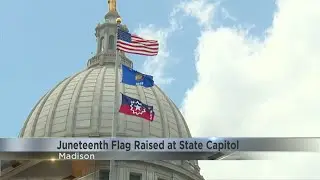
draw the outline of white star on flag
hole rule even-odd
[[[145,108],[141,108],[141,104],[142,105],[139,101],[131,101],[130,108],[130,109],[132,113],[137,115],[141,115],[146,112]]]

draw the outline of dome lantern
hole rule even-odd
[[[110,64],[114,64],[116,59],[116,45],[117,27],[128,30],[127,29],[125,25],[121,24],[121,19],[116,9],[116,0],[110,0],[108,1],[109,5],[109,10],[108,12],[105,16],[105,21],[102,22],[97,25],[95,29],[95,34],[97,45],[96,53],[92,58],[88,60],[87,65],[88,68],[98,65],[103,66],[101,65]],[[123,64],[127,66],[132,68],[132,61],[125,56],[125,53],[121,52],[118,53],[119,57],[118,59],[119,61],[119,65]]]

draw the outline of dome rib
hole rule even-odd
[[[146,120],[142,121],[141,125],[142,130],[141,134],[142,132],[142,137],[149,137],[150,133],[150,122],[148,121],[144,121]],[[141,86],[136,86],[137,92],[139,97],[138,99],[147,104],[148,104],[148,103],[145,93],[142,88]]]
[[[169,103],[170,108],[172,111],[174,116],[177,121],[177,127],[179,135],[179,137],[183,137],[182,131],[181,130],[181,126],[180,128],[181,124],[180,119],[177,114],[177,112],[173,109],[177,107],[173,107],[172,103]],[[165,101],[172,102],[171,99],[169,99],[164,93],[164,98],[167,100]],[[158,87],[156,87],[158,90],[159,92],[160,88]]]
[[[44,99],[48,94],[47,92],[46,94],[42,96],[40,100],[38,101],[29,114],[27,118],[24,123],[23,127],[20,132],[19,135],[20,133],[19,137],[23,137],[25,133],[25,130],[27,126],[28,122],[30,118],[34,112],[35,110],[38,106],[43,99],[44,101]]]
[[[189,128],[187,124],[185,119],[184,119],[182,115],[181,116],[182,120],[181,118],[180,122],[181,120],[187,132],[189,137],[191,138],[192,136]],[[167,99],[172,103],[173,103],[171,99]],[[178,108],[175,109],[180,110]],[[173,105],[175,106],[174,103]]]
[[[45,127],[45,136],[51,136],[52,130],[52,123],[55,116],[55,112],[57,108],[57,105],[60,100],[62,95],[64,92],[66,88],[70,83],[77,75],[81,73],[82,72],[79,72],[71,77],[67,78],[61,89],[58,93],[58,95],[56,99],[54,101],[52,106],[49,111]]]
[[[161,121],[163,131],[162,132],[162,136],[165,137],[170,137],[169,131],[168,129],[169,127],[167,118],[164,113],[165,112],[163,108],[162,103],[161,103],[157,93],[155,91],[154,87],[151,88],[153,94],[155,97],[160,114],[162,122]]]
[[[181,118],[177,118],[177,115],[176,118],[178,119],[178,123],[184,127],[185,127],[188,135],[188,137],[192,137],[191,134],[191,133],[185,120],[181,114],[179,115],[180,117]],[[180,114],[181,113],[180,111],[169,97],[165,94],[164,95],[164,96],[169,103],[170,101],[169,105],[170,105],[172,110],[173,110],[175,115],[179,114],[175,111],[176,110],[174,109],[179,110]],[[159,91],[162,91],[160,90],[162,89],[158,88]],[[184,124],[181,124],[182,123]],[[181,131],[181,128],[180,129]]]
[[[76,110],[79,99],[80,93],[82,89],[83,85],[85,81],[88,76],[94,69],[93,68],[91,69],[87,69],[89,70],[82,72],[85,73],[84,77],[81,78],[76,87],[74,91],[72,96],[71,101],[69,108],[69,110],[67,118],[66,135],[68,137],[74,137],[74,130],[75,122]]]
[[[50,90],[46,97],[44,98],[39,107],[36,113],[36,116],[34,118],[32,123],[31,136],[35,136],[36,125],[37,125],[39,118],[40,120],[39,115],[40,115],[42,111],[44,106],[48,99],[51,95],[60,85],[64,83],[66,79],[64,79],[64,80],[57,84],[54,88]]]
[[[125,132],[125,129],[127,129],[127,124],[126,122],[128,121],[128,117],[126,116],[122,118],[126,118],[126,120],[121,121],[123,120],[121,120],[117,122],[117,132],[119,132],[119,134],[123,134],[124,136]],[[119,86],[119,92],[123,92],[121,93],[125,94],[125,85],[124,83],[120,83]],[[121,76],[119,76],[119,79],[123,78],[122,77],[122,71],[120,72]],[[118,117],[119,117],[120,120],[120,113]]]
[[[119,120],[121,116],[127,120],[123,121],[117,121],[117,133],[119,130],[122,134],[122,127],[124,127],[125,128],[123,132],[124,135],[128,137],[135,137],[138,135],[135,133],[132,135],[128,136],[129,133],[125,131],[127,130],[135,132],[137,132],[138,131],[134,128],[128,127],[128,122],[132,123],[131,122],[133,121],[138,124],[141,123],[141,128],[143,127],[143,122],[141,121],[136,121],[136,118],[138,117],[132,117],[121,114],[119,114]],[[145,101],[141,99],[138,88],[133,86],[128,85],[119,82],[119,92],[121,92],[125,95],[129,96],[133,98],[139,99],[143,102],[145,102]],[[141,131],[139,136],[141,137],[143,134]],[[118,71],[122,72],[122,70],[120,70]],[[120,105],[121,103],[122,99],[121,101],[120,99]],[[143,130],[143,129],[140,130],[144,131]],[[120,85],[122,84],[122,86]],[[130,91],[131,90],[133,91]],[[133,92],[134,91],[136,92]]]
[[[104,67],[102,67],[96,80],[96,83],[93,96],[93,102],[91,110],[91,119],[90,123],[91,127],[91,136],[99,136],[99,127],[101,119],[101,107],[103,88],[102,88],[104,85],[104,77],[106,72],[106,68]]]
[[[180,110],[176,106],[170,98],[165,94],[164,95],[164,96],[168,102],[170,102],[169,104],[174,114],[176,119],[177,119],[177,123],[179,131],[180,131],[181,135],[180,137],[183,137],[181,127],[185,127],[188,135],[188,137],[192,137],[191,134],[191,133],[185,120],[181,114]],[[161,91],[161,90],[158,86],[158,90]],[[178,114],[177,111],[174,110],[179,110]],[[181,124],[182,123],[184,124]]]

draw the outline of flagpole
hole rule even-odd
[[[112,125],[112,132],[111,136],[114,138],[116,137],[117,129],[118,112],[119,104],[119,97],[120,93],[119,88],[119,64],[120,66],[119,59],[119,53],[117,47],[118,46],[115,46],[116,48],[115,68],[115,92],[114,107],[114,111]],[[114,160],[110,160],[110,180],[116,180],[117,178],[117,168],[116,161]],[[117,23],[117,29],[120,23],[121,23],[121,19],[119,18],[118,17],[116,21]],[[118,38],[118,30],[117,30],[116,37],[117,40]]]

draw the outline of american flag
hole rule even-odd
[[[143,55],[148,56],[154,56],[158,54],[159,46],[159,45],[158,41],[154,40],[150,40],[144,39],[136,35],[131,34],[125,31],[118,28],[117,39],[117,49],[128,53]]]

